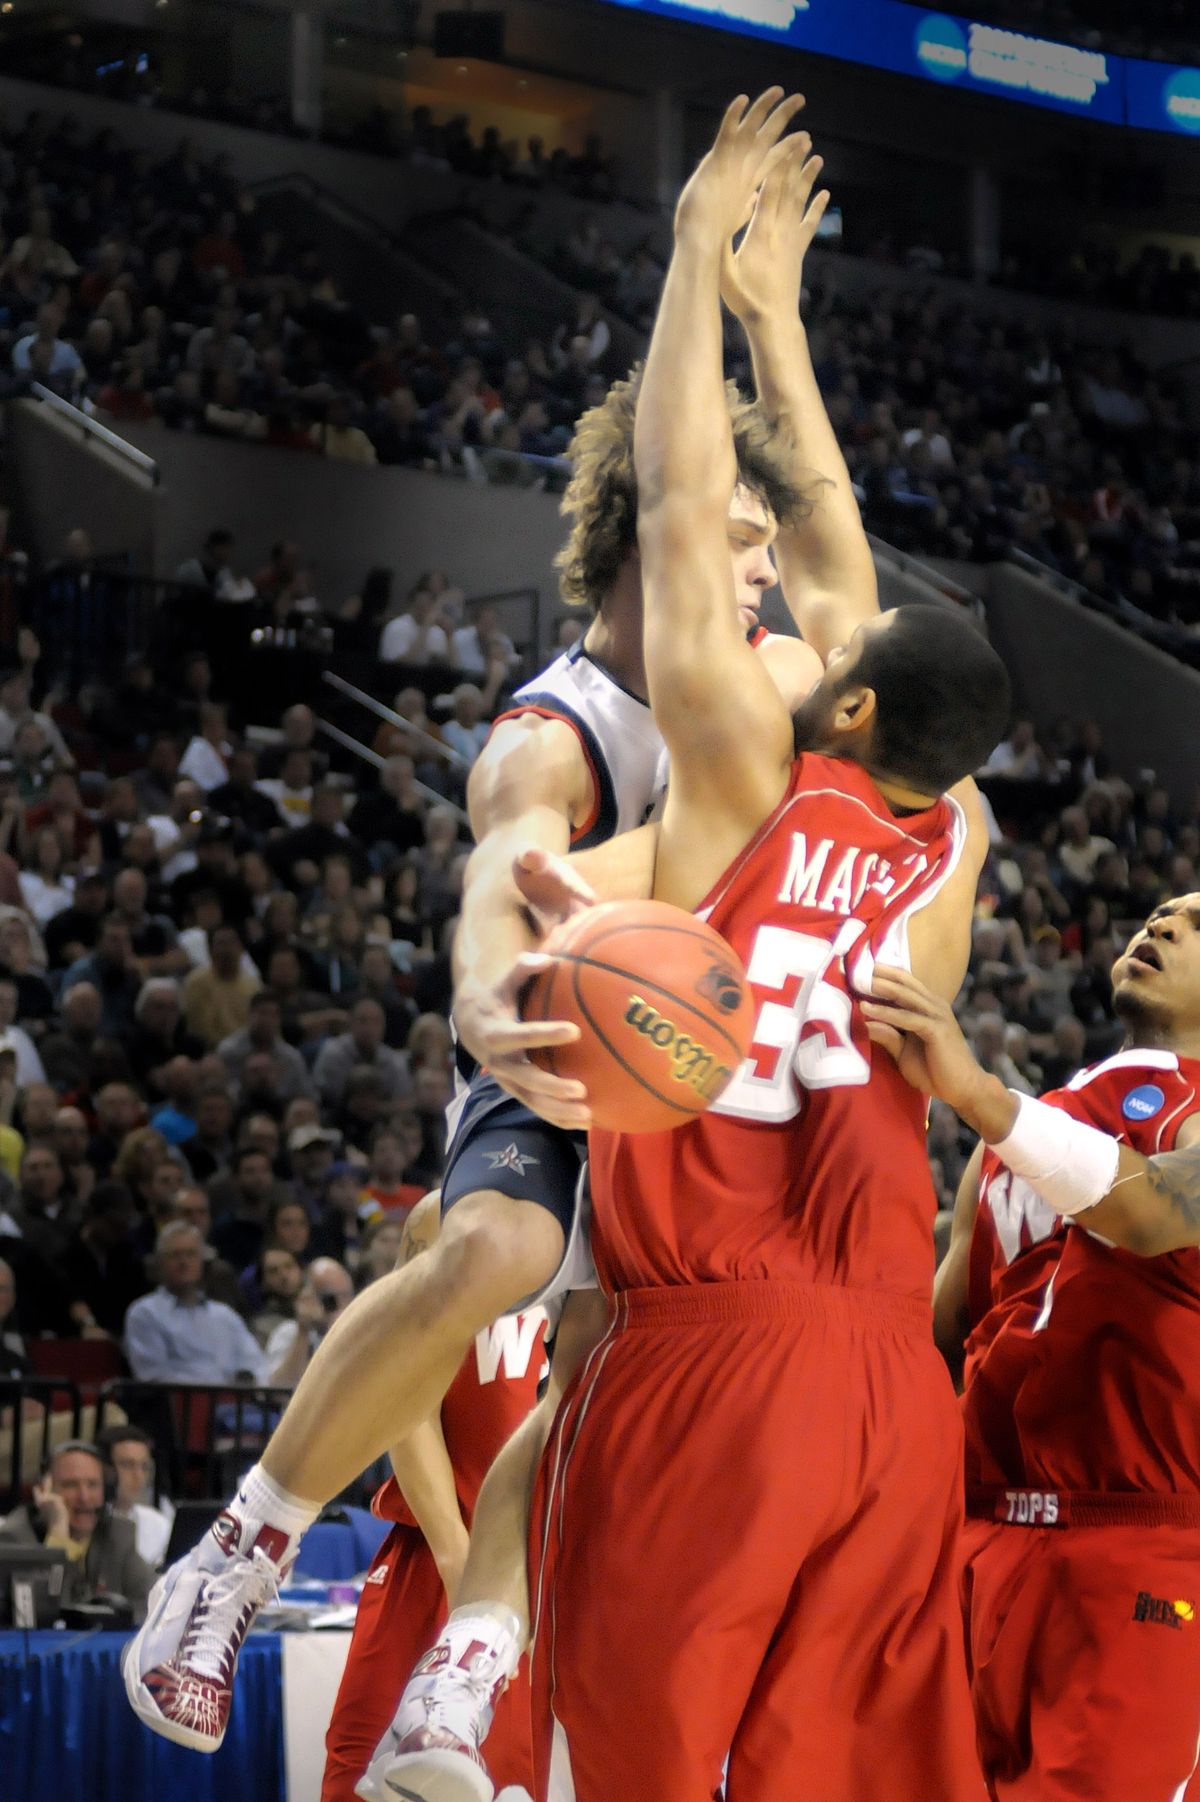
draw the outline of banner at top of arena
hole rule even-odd
[[[1012,100],[1104,122],[1200,136],[1200,70],[1128,58],[1050,40],[896,0],[606,0],[633,10],[713,27],[991,97]]]

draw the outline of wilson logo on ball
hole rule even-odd
[[[740,1006],[743,992],[743,985],[737,974],[728,967],[713,963],[696,984],[696,992],[702,997],[711,1001],[724,1013],[733,1013]]]
[[[632,995],[624,1017],[625,1023],[670,1057],[672,1064],[672,1076],[675,1081],[685,1083],[706,1099],[715,1099],[730,1078],[731,1067],[718,1062],[711,1052],[688,1034],[679,1032],[676,1026],[640,996]]]

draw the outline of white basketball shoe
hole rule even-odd
[[[273,1598],[294,1561],[297,1543],[281,1529],[244,1519],[227,1509],[195,1548],[163,1574],[151,1592],[146,1622],[126,1649],[122,1663],[126,1692],[133,1711],[153,1731],[179,1744],[210,1754],[220,1748],[227,1726],[238,1657],[246,1635],[263,1605]]]

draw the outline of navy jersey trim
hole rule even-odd
[[[618,803],[607,761],[599,741],[592,729],[582,717],[555,693],[521,692],[507,717],[512,717],[526,710],[534,710],[561,718],[576,731],[580,738],[592,769],[597,789],[594,815],[585,832],[572,839],[571,850],[582,850],[604,843],[615,834],[618,820]]]

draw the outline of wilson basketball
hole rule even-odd
[[[533,1052],[533,1060],[552,1074],[585,1083],[595,1124],[625,1133],[671,1129],[701,1114],[719,1097],[745,1056],[751,1042],[755,1008],[745,972],[731,947],[710,926],[681,910],[660,902],[602,903],[554,930],[542,946],[555,963],[532,979],[523,996],[522,1013],[526,1020],[568,1020],[580,1026],[582,1037],[573,1045]]]

